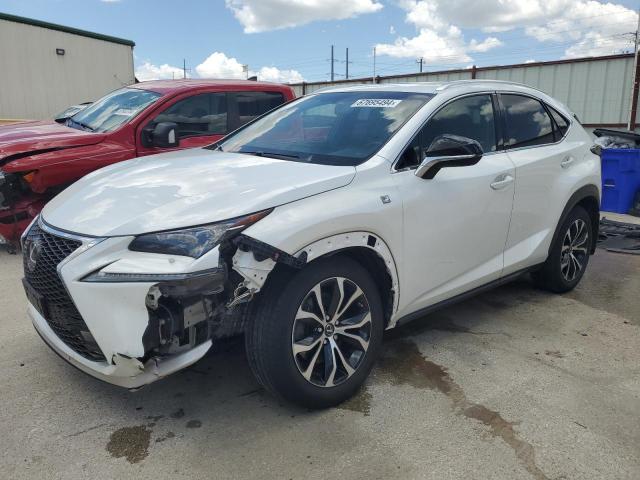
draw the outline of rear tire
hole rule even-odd
[[[576,206],[569,214],[558,230],[558,234],[550,250],[548,258],[541,269],[531,274],[536,286],[557,293],[565,293],[575,288],[583,276],[589,261],[589,253],[593,245],[591,217],[581,206]]]
[[[345,256],[335,256],[317,260],[292,275],[274,273],[254,304],[245,336],[247,356],[255,376],[265,389],[277,397],[308,408],[326,408],[339,404],[354,395],[368,375],[380,350],[384,327],[383,309],[377,287],[370,275],[359,263]]]

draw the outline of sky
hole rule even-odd
[[[139,80],[181,77],[184,60],[190,77],[217,78],[246,78],[247,72],[267,81],[293,82],[330,80],[331,45],[335,45],[334,79],[344,79],[346,74],[345,49],[349,48],[349,78],[372,76],[375,50],[376,75],[387,75],[418,72],[420,57],[425,71],[520,63],[620,53],[633,51],[633,34],[637,29],[639,0],[613,0],[609,2],[591,0],[164,0],[0,0],[0,11],[133,40],[136,75]]]

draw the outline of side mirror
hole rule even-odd
[[[142,144],[147,147],[170,148],[179,146],[179,141],[177,133],[177,124],[173,122],[161,122],[156,124],[153,130],[147,129],[143,130],[142,135]]]
[[[449,134],[444,134],[435,138],[427,150],[426,155],[422,162],[415,171],[415,175],[424,179],[433,179],[440,169],[444,168],[469,166],[477,164],[483,156],[483,151],[481,145],[475,140],[465,137]]]

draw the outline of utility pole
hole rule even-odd
[[[331,82],[334,82],[334,47],[335,46],[331,45],[331,61],[330,59],[331,65],[331,75],[330,73]]]
[[[634,68],[633,70],[634,74],[631,95],[631,105],[628,124],[627,125],[628,130],[635,131],[638,100],[638,95],[640,91],[640,64],[639,57],[640,23],[640,7],[638,10],[638,20],[637,29],[635,33],[634,56]]]
[[[416,64],[417,62],[419,65],[419,72],[422,73],[423,73],[423,57],[420,57],[420,58],[416,60]]]
[[[183,59],[183,78],[186,79],[186,59]]]
[[[349,49],[347,46],[346,51],[345,72],[345,79],[349,79]]]
[[[373,72],[372,83],[375,83],[376,81],[376,48],[374,45],[373,50]]]

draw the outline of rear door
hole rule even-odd
[[[505,251],[505,275],[542,262],[546,259],[550,243],[566,199],[567,193],[575,182],[571,177],[576,174],[575,168],[578,163],[575,152],[576,142],[568,141],[565,137],[570,121],[535,97],[513,93],[503,93],[498,96],[503,109],[505,121],[505,144],[508,156],[516,167],[515,197],[511,223]]]
[[[228,102],[229,100],[229,131],[233,131],[267,112],[281,105],[286,101],[283,93],[279,92],[253,91],[246,91],[244,92],[235,92],[229,93]]]

